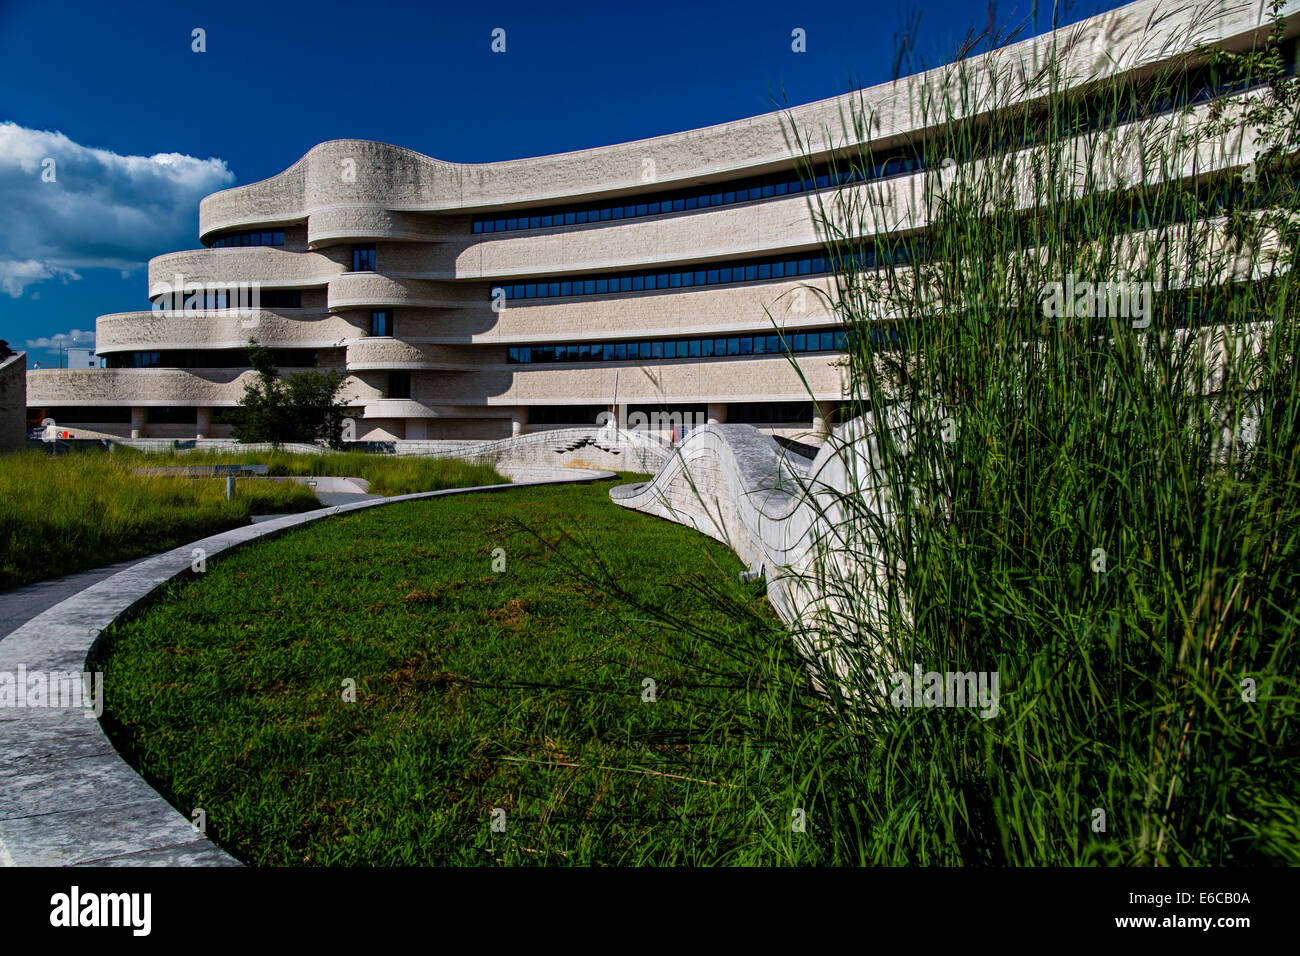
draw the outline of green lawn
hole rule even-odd
[[[741,565],[723,546],[683,527],[617,507],[605,481],[588,486],[532,488],[398,504],[326,521],[214,560],[203,577],[173,585],[139,618],[115,628],[105,657],[106,723],[119,747],[184,814],[204,808],[210,835],[251,864],[482,864],[772,861],[815,857],[814,829],[793,833],[790,807],[802,773],[790,740],[814,741],[818,710],[760,587],[736,582]],[[348,680],[355,681],[355,703],[343,699]]]
[[[132,475],[133,468],[157,465],[242,462],[268,464],[276,475],[316,474],[367,477],[375,494],[390,494],[504,482],[491,468],[438,459],[389,459],[359,454],[307,456],[278,453],[240,453],[194,456],[150,455],[119,448],[111,454],[97,451],[79,452],[53,457],[37,450],[0,456],[0,590],[166,550],[199,538],[248,523],[252,515],[300,512],[320,506],[311,490],[298,484],[257,481],[239,481],[235,499],[226,501],[223,480]]]
[[[196,450],[183,452],[148,453],[121,446],[113,454],[135,459],[138,465],[183,465],[255,463],[268,465],[269,476],[337,476],[362,478],[370,482],[370,493],[389,496],[449,488],[502,483],[506,481],[489,466],[469,464],[454,459],[379,455],[362,452],[325,453],[308,455],[283,451],[257,452],[214,450]]]

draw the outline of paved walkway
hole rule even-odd
[[[0,594],[0,640],[47,609],[99,582],[148,558],[137,558],[95,569],[27,585]]]

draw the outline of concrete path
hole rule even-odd
[[[58,603],[103,580],[146,559],[137,558],[95,569],[26,585],[0,594],[0,640],[42,612]]]
[[[34,701],[31,693],[17,695],[24,706],[0,706],[0,866],[92,865],[239,865],[236,861],[191,825],[189,814],[172,807],[117,754],[94,714],[78,697]],[[192,550],[201,547],[209,561],[227,550],[331,516],[399,502],[475,492],[506,492],[521,487],[591,481],[612,476],[609,472],[574,470],[561,479],[458,489],[358,501],[302,513],[237,528],[125,566],[87,573],[97,576],[92,583],[49,606],[0,640],[0,680],[16,688],[18,675],[26,675],[25,691],[35,676],[82,671],[100,633],[168,581],[191,572]],[[61,580],[70,587],[78,576]]]

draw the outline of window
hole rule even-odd
[[[507,362],[514,365],[550,361],[585,362],[701,358],[731,355],[761,355],[791,352],[844,350],[848,341],[847,332],[840,330],[815,330],[807,333],[792,334],[783,341],[779,335],[759,335],[728,338],[651,340],[633,342],[591,343],[512,347],[507,350]]]
[[[530,406],[528,410],[528,421],[530,425],[596,425],[601,414],[609,410],[607,406],[599,405],[565,405],[563,406]]]
[[[370,336],[389,336],[393,335],[393,331],[392,314],[391,310],[377,310],[371,312],[371,325]]]
[[[147,421],[152,424],[197,424],[197,407],[150,407],[147,412]]]
[[[373,272],[376,268],[376,247],[372,245],[360,245],[352,247],[352,272]]]
[[[256,246],[282,246],[284,242],[284,232],[280,230],[269,231],[243,232],[228,234],[212,241],[208,248],[222,248]]]
[[[301,290],[260,290],[260,305],[264,308],[301,308]]]
[[[732,403],[727,406],[727,421],[735,423],[764,424],[802,424],[811,425],[813,418],[813,405],[808,402],[764,402],[760,403]]]
[[[409,399],[411,395],[411,377],[409,371],[398,371],[394,370],[388,372],[388,388],[386,397],[393,399]]]
[[[115,369],[138,368],[218,368],[241,369],[250,367],[250,359],[247,349],[190,349],[143,352],[116,353],[106,356],[106,367]],[[269,349],[273,363],[279,368],[308,368],[317,365],[315,349],[276,349]]]

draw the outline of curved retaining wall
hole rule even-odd
[[[849,642],[869,629],[884,628],[887,587],[893,571],[881,558],[879,530],[893,519],[890,489],[880,475],[878,446],[863,419],[857,419],[836,430],[812,460],[787,450],[750,425],[712,425],[692,431],[649,482],[612,488],[611,497],[617,504],[688,525],[724,543],[753,569],[762,568],[771,605],[790,628],[798,646],[816,672],[827,666],[844,671]],[[887,425],[902,444],[914,433],[901,406],[887,414]]]

